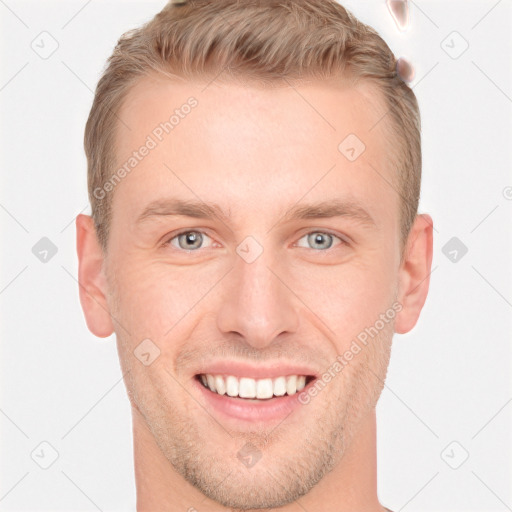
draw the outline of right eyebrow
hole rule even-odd
[[[204,202],[198,201],[183,200],[175,198],[167,198],[154,201],[147,205],[136,219],[137,224],[152,218],[167,216],[186,216],[196,218],[206,219],[211,218],[220,220],[224,222],[230,218],[230,215],[225,213],[217,204],[213,203],[209,204]]]

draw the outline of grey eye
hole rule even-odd
[[[179,248],[186,250],[194,250],[200,247],[202,243],[203,239],[203,234],[197,231],[190,231],[177,235],[174,239],[178,239]]]
[[[333,239],[338,238],[334,235],[327,233],[318,231],[310,233],[301,238],[301,240],[307,237],[307,241],[308,247],[315,249],[322,250],[329,249],[333,244]],[[299,243],[299,246],[305,247],[304,246]]]

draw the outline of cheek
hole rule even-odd
[[[321,319],[326,336],[335,338],[338,351],[350,344],[351,340],[367,327],[374,325],[380,314],[384,313],[392,306],[396,291],[396,275],[391,265],[381,258],[366,258],[353,261],[344,265],[327,267],[311,266],[307,272],[297,272],[291,278],[294,285],[293,290],[307,307],[304,311],[310,311]]]
[[[117,282],[116,289],[119,319],[130,333],[133,339],[146,338],[161,340],[169,336],[176,337],[177,330],[175,326],[180,326],[182,318],[185,325],[193,316],[187,317],[198,305],[218,280],[215,270],[197,267],[178,267],[155,262],[148,263],[134,261],[117,267]]]

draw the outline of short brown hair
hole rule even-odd
[[[227,68],[232,78],[239,77],[268,84],[284,80],[348,77],[373,83],[382,94],[386,108],[385,114],[396,143],[391,145],[389,157],[396,169],[394,187],[400,197],[400,231],[403,246],[417,213],[421,180],[421,131],[418,103],[412,90],[397,73],[397,60],[388,46],[374,29],[364,24],[335,0],[273,0],[253,1],[227,0],[177,0],[170,2],[151,20],[139,28],[126,32],[119,40],[97,85],[94,100],[85,129],[84,143],[88,164],[88,189],[97,236],[102,248],[106,252],[111,215],[112,191],[99,197],[95,190],[101,189],[114,172],[116,163],[115,146],[116,128],[120,121],[117,115],[128,92],[138,79],[156,71],[186,79],[214,78]]]

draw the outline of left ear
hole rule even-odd
[[[402,304],[402,310],[397,314],[395,324],[395,333],[402,334],[409,332],[416,324],[428,293],[433,253],[433,225],[431,217],[426,213],[417,215],[409,234],[403,260],[400,266],[399,275],[398,301]]]

